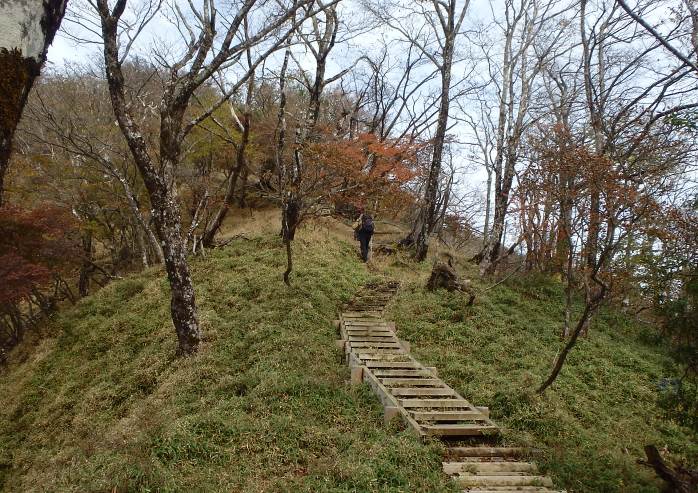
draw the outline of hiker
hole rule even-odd
[[[360,242],[361,254],[362,260],[367,263],[368,259],[371,239],[374,232],[374,225],[372,217],[362,209],[359,217],[354,224],[354,238]]]

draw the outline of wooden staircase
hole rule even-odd
[[[436,437],[446,440],[479,438],[483,442],[499,434],[499,427],[489,419],[489,408],[474,405],[439,378],[437,368],[425,366],[411,356],[409,344],[397,337],[394,323],[383,320],[383,310],[398,288],[395,282],[368,284],[346,305],[336,323],[341,337],[338,343],[351,369],[351,383],[368,383],[384,405],[384,416],[386,423],[399,416],[418,437]],[[449,447],[443,465],[444,472],[466,491],[483,493],[520,491],[531,492],[553,492],[552,479],[539,474],[535,464],[521,459],[526,455],[522,449],[478,446],[474,447]]]

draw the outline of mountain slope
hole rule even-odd
[[[681,375],[655,329],[632,320],[611,307],[602,308],[587,336],[573,349],[555,384],[541,397],[534,392],[549,372],[561,344],[559,337],[563,314],[563,289],[560,283],[545,277],[519,275],[489,291],[485,289],[494,282],[478,280],[474,265],[462,262],[459,271],[469,274],[479,295],[474,307],[465,307],[463,295],[444,291],[429,293],[423,289],[430,266],[414,267],[397,260],[384,265],[392,276],[404,278],[403,286],[386,316],[395,320],[401,337],[411,342],[412,353],[425,364],[438,367],[441,377],[473,402],[491,407],[492,419],[505,428],[504,441],[543,449],[536,461],[554,477],[556,486],[579,492],[622,491],[626,492],[657,491],[663,486],[652,469],[637,464],[637,459],[644,459],[643,445],[652,443],[668,449],[671,460],[698,463],[698,437],[690,430],[667,418],[661,406],[663,382]]]
[[[274,235],[238,242],[192,263],[205,342],[198,355],[185,359],[174,359],[175,339],[168,317],[167,281],[155,270],[113,284],[85,299],[51,323],[56,336],[40,342],[25,362],[12,362],[0,382],[0,483],[5,491],[246,491],[450,491],[447,481],[441,476],[439,447],[423,445],[407,433],[383,428],[381,409],[367,389],[348,387],[348,372],[335,348],[336,333],[331,324],[340,303],[347,300],[369,276],[350,245],[313,234],[295,244],[297,254],[293,288],[286,288],[279,277],[286,262],[280,242]]]
[[[295,243],[295,267],[291,289],[280,282],[286,259],[277,234],[262,234],[250,240],[240,239],[191,262],[205,341],[198,355],[185,359],[174,358],[176,342],[169,318],[167,284],[162,272],[153,269],[112,284],[55,317],[45,329],[51,336],[18,349],[0,376],[0,490],[15,491],[456,491],[441,473],[442,444],[420,443],[406,431],[382,426],[382,408],[368,388],[348,386],[348,372],[333,341],[338,337],[331,323],[341,304],[377,273],[403,282],[385,317],[396,321],[399,336],[412,342],[412,353],[425,364],[437,366],[443,379],[477,405],[491,406],[493,420],[505,428],[503,443],[543,447],[537,464],[567,491],[658,491],[661,485],[652,471],[636,463],[646,442],[668,447],[674,458],[697,461],[696,435],[662,416],[659,381],[676,375],[670,358],[649,327],[641,327],[612,309],[603,309],[588,338],[579,342],[554,387],[541,398],[532,393],[555,358],[562,307],[560,283],[528,277],[514,278],[484,293],[488,281],[473,281],[480,293],[474,307],[465,308],[462,295],[422,290],[431,264],[414,264],[402,255],[378,258],[368,270],[358,260],[355,246],[342,225],[304,227]],[[458,268],[475,279],[474,268],[463,262]]]

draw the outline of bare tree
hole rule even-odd
[[[7,0],[0,3],[0,73],[2,77],[2,91],[0,91],[0,207],[4,199],[4,181],[7,171],[11,154],[13,136],[21,116],[31,88],[45,61],[48,48],[52,41],[64,15],[67,0],[45,0],[41,1]]]
[[[135,235],[139,245],[143,266],[147,267],[152,263],[164,263],[164,258],[160,243],[150,223],[148,213],[144,210],[134,165],[118,129],[113,126],[113,112],[109,102],[107,85],[103,80],[84,67],[69,67],[64,75],[44,77],[30,99],[21,131],[23,136],[50,149],[50,155],[79,165],[67,166],[70,172],[64,170],[52,181],[61,181],[60,190],[53,191],[56,196],[64,196],[66,204],[73,210],[79,210],[80,206],[72,188],[65,186],[65,181],[76,180],[89,180],[95,172],[106,182],[113,182],[116,186],[114,192],[120,195],[132,217],[131,223],[136,226]],[[150,101],[138,113],[139,119],[145,119]],[[150,80],[148,71],[143,70],[137,75]],[[141,87],[141,100],[145,101],[146,90]],[[83,101],[91,101],[90,105],[79,105]],[[152,94],[149,99],[153,99],[157,94]]]
[[[251,75],[251,71],[283,42],[291,31],[287,31],[273,40],[271,45],[217,101],[199,114],[185,122],[185,116],[194,92],[243,53],[251,45],[267,40],[291,19],[295,18],[300,7],[312,3],[296,1],[278,6],[256,33],[247,37],[240,36],[240,30],[253,8],[262,8],[266,2],[254,0],[244,0],[225,23],[225,27],[219,39],[218,28],[218,11],[213,0],[205,0],[200,11],[190,2],[189,7],[196,23],[195,28],[176,6],[179,21],[189,35],[183,55],[170,63],[164,55],[160,57],[162,63],[167,65],[169,78],[165,82],[164,93],[158,109],[160,118],[158,150],[151,149],[129,107],[122,64],[132,43],[125,44],[124,53],[120,52],[119,34],[120,22],[127,6],[127,0],[118,0],[112,9],[106,0],[96,0],[104,46],[104,59],[112,106],[118,123],[142,177],[151,202],[155,227],[163,248],[166,269],[171,288],[171,313],[178,339],[178,353],[189,354],[197,350],[201,337],[196,308],[194,291],[187,262],[175,181],[175,170],[180,160],[183,142],[193,128],[206,119],[232,95]],[[159,162],[155,161],[154,155],[158,156]]]
[[[247,64],[247,68],[250,72],[246,90],[246,95],[243,110],[242,119],[238,118],[233,102],[229,101],[230,111],[234,121],[235,132],[239,134],[239,143],[234,137],[228,126],[219,122],[212,115],[211,120],[223,131],[225,141],[233,145],[235,149],[235,159],[228,174],[223,202],[207,225],[200,241],[203,246],[208,248],[213,245],[213,241],[230,209],[234,202],[235,192],[241,173],[246,176],[248,166],[246,153],[250,137],[252,102],[254,95],[256,78],[254,65],[251,50],[252,46],[248,46],[245,51],[245,56]],[[246,39],[249,39],[249,30],[248,21],[244,20],[244,31]],[[244,183],[242,184],[241,197],[244,190]],[[225,92],[223,81],[221,84]]]
[[[423,194],[423,201],[412,232],[405,243],[415,243],[415,259],[421,261],[426,258],[430,237],[436,225],[438,213],[437,198],[441,173],[443,152],[449,125],[449,112],[452,99],[452,72],[457,42],[470,2],[453,0],[441,1],[433,0],[412,5],[391,3],[375,5],[365,2],[366,8],[398,33],[407,42],[424,56],[435,68],[440,78],[440,86],[437,98],[439,102],[436,125],[432,142],[432,154]]]
[[[505,0],[504,19],[498,23],[503,35],[502,59],[499,63],[491,59],[489,43],[483,45],[490,81],[496,87],[496,110],[492,112],[490,105],[483,105],[481,97],[480,108],[487,134],[480,138],[488,137],[495,142],[479,143],[485,152],[492,150],[494,154],[492,158],[487,157],[487,166],[494,174],[494,211],[491,231],[486,232],[487,239],[481,252],[472,259],[479,263],[481,274],[492,274],[502,253],[501,249],[512,188],[519,159],[519,150],[524,133],[532,118],[530,105],[534,94],[535,82],[566,30],[559,29],[551,36],[545,36],[544,29],[550,20],[558,16],[559,12],[552,12],[553,2],[542,3],[536,0],[524,0],[517,5],[511,0]]]
[[[307,145],[315,139],[314,133],[320,117],[323,92],[327,86],[340,79],[354,67],[358,60],[331,76],[327,76],[327,65],[329,57],[337,42],[341,24],[338,14],[337,2],[329,3],[320,0],[316,0],[321,12],[312,12],[310,6],[306,7],[303,14],[309,21],[310,27],[307,31],[300,24],[295,33],[302,45],[310,54],[314,63],[313,75],[308,74],[297,60],[289,44],[285,53],[284,64],[280,83],[284,100],[284,110],[280,109],[278,139],[280,149],[277,153],[277,171],[279,178],[278,190],[281,196],[282,215],[281,226],[281,235],[286,248],[287,258],[287,268],[283,275],[284,282],[290,286],[290,276],[293,267],[291,242],[294,240],[296,231],[304,217],[304,210],[309,204],[308,196],[314,187],[309,183],[304,183],[306,173],[305,152]],[[299,69],[300,81],[307,93],[307,104],[298,116],[295,128],[291,159],[286,159],[283,155],[286,119],[282,114],[285,109],[285,72],[289,58],[295,62]]]
[[[616,0],[618,4],[628,15],[645,29],[673,55],[684,64],[690,67],[698,74],[698,65],[695,59],[698,55],[698,7],[694,0],[683,0],[683,3],[688,11],[691,25],[690,32],[691,46],[694,52],[689,55],[682,52],[674,46],[666,37],[661,34],[642,17],[631,9],[625,1],[621,0]]]

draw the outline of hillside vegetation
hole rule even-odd
[[[635,463],[645,442],[665,446],[678,458],[697,459],[698,447],[688,431],[662,418],[657,381],[672,374],[671,362],[648,328],[640,328],[612,310],[604,311],[585,340],[575,349],[560,378],[544,398],[535,397],[532,390],[548,370],[559,344],[560,287],[551,281],[527,279],[508,282],[484,293],[472,308],[464,308],[461,296],[445,292],[427,293],[421,288],[430,266],[404,262],[400,257],[379,258],[368,270],[358,260],[354,245],[323,228],[303,230],[296,242],[296,266],[291,289],[280,282],[285,260],[281,240],[273,233],[238,240],[191,262],[205,340],[197,356],[175,359],[165,277],[152,269],[110,285],[57,316],[45,330],[49,336],[14,351],[0,381],[0,488],[9,491],[457,491],[441,473],[441,443],[422,444],[405,430],[383,427],[381,407],[368,388],[348,386],[348,371],[334,345],[336,334],[331,322],[340,307],[364,282],[382,275],[401,279],[404,284],[389,309],[402,337],[412,342],[412,352],[426,364],[438,366],[441,376],[475,403],[491,406],[494,419],[506,428],[504,442],[542,447],[541,463],[553,476],[557,485],[572,491],[657,491],[660,485],[651,471]]]
[[[592,326],[590,334],[575,347],[555,384],[541,397],[534,392],[549,373],[561,343],[559,337],[564,309],[562,284],[541,276],[516,276],[491,290],[491,281],[479,279],[473,266],[463,262],[458,268],[473,279],[475,290],[482,293],[473,307],[465,307],[463,295],[442,290],[432,293],[422,289],[430,267],[397,261],[384,262],[389,272],[406,280],[387,316],[396,321],[402,338],[410,341],[414,355],[426,364],[438,367],[440,376],[475,404],[490,406],[493,419],[505,429],[503,441],[543,449],[537,460],[554,478],[557,486],[580,492],[622,491],[629,492],[659,491],[662,486],[652,469],[637,464],[637,459],[644,459],[643,446],[651,443],[668,450],[670,460],[698,462],[698,442],[694,432],[667,418],[660,405],[666,380],[677,376],[677,369],[665,343],[658,337],[656,328],[638,323],[610,306],[602,309]]]
[[[441,474],[439,448],[421,444],[408,433],[382,428],[382,409],[368,389],[348,386],[348,371],[335,347],[336,332],[331,323],[341,305],[369,278],[349,244],[314,236],[297,241],[297,269],[292,289],[287,288],[280,280],[285,261],[279,238],[270,235],[236,243],[192,263],[206,341],[197,356],[176,360],[168,310],[167,282],[159,271],[151,270],[108,286],[55,319],[50,328],[54,336],[27,350],[26,362],[17,353],[0,381],[0,483],[5,491],[166,491],[451,491]]]

